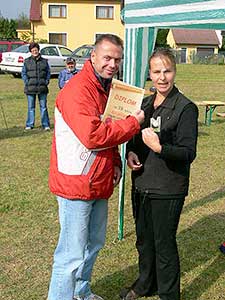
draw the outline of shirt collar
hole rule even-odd
[[[161,107],[165,107],[171,109],[173,109],[175,106],[177,99],[176,95],[177,96],[179,92],[179,91],[176,86],[173,86],[172,90],[170,92],[165,99],[160,105]],[[156,94],[155,95],[156,97]]]
[[[102,77],[98,74],[94,68],[93,67],[94,73],[96,77],[99,81],[105,91],[108,92],[109,89],[111,85],[112,79],[113,78],[107,79],[106,79]]]

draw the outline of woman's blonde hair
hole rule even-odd
[[[151,61],[152,59],[157,57],[161,58],[161,59],[171,63],[175,71],[176,71],[176,64],[175,57],[172,50],[168,48],[157,48],[152,54],[149,59],[149,65],[151,70]]]

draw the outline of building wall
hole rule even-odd
[[[212,49],[213,47],[214,51],[214,54],[218,54],[218,47],[212,46],[193,45],[181,44],[183,45],[177,45],[175,49],[177,50],[186,49],[186,63],[192,63],[192,61],[193,55],[197,54],[197,48],[206,48],[204,49],[208,48]]]
[[[120,1],[108,1],[110,0],[103,1],[102,0],[96,1],[86,1],[82,0],[78,1],[68,0],[52,1],[42,0],[42,20],[39,22],[33,22],[33,28],[35,35],[35,39],[44,39],[49,40],[49,33],[67,33],[67,40],[66,45],[73,50],[79,46],[83,44],[90,44],[94,43],[95,39],[95,34],[102,33],[113,33],[119,35],[124,41],[124,27],[120,20]],[[67,5],[67,18],[48,18],[48,4],[63,4]],[[95,9],[96,5],[110,5],[115,7],[114,12],[114,19],[96,19],[95,14]]]
[[[177,50],[186,49],[186,63],[192,63],[192,56],[197,53],[197,48],[214,48],[214,54],[218,54],[218,46],[213,45],[197,45],[185,44],[181,44],[177,45],[175,41],[171,30],[170,30],[167,36],[167,44],[173,49]]]
[[[17,29],[16,32],[17,30],[17,35],[18,39],[22,40],[26,40],[27,42],[31,42],[31,40],[30,29]],[[25,39],[23,38],[26,37]]]
[[[167,37],[167,44],[173,49],[177,48],[176,47],[176,44],[171,30],[169,30]]]

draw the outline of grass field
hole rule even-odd
[[[57,216],[57,204],[54,196],[48,191],[48,169],[52,132],[43,132],[40,128],[39,106],[36,112],[36,128],[28,133],[24,133],[27,105],[25,96],[23,92],[23,83],[21,79],[15,79],[9,75],[0,75],[0,153],[1,157],[0,166],[0,208],[1,220],[0,247],[1,259],[0,282],[0,300],[46,300],[51,268],[53,251],[56,245],[59,227]],[[181,280],[182,300],[220,300],[225,299],[225,256],[218,251],[218,247],[225,238],[225,119],[218,118],[215,113],[210,128],[204,125],[204,109],[200,106],[198,152],[198,156],[192,166],[190,192],[186,200],[182,215],[177,238],[180,252],[182,276]],[[121,287],[129,285],[135,279],[137,272],[137,254],[135,248],[135,235],[130,203],[130,176],[127,170],[124,225],[124,240],[119,242],[117,238],[118,200],[118,188],[110,200],[108,230],[106,246],[101,252],[94,269],[93,280],[93,290],[101,295],[107,300],[119,299],[118,294]],[[192,101],[213,100],[225,101],[225,73],[224,66],[188,65],[178,65],[176,84]],[[50,117],[53,123],[54,100],[58,91],[57,79],[51,79],[50,90],[48,101]],[[225,107],[218,107],[216,111],[225,111]],[[5,124],[3,112],[7,123]]]

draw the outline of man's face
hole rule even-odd
[[[73,71],[75,68],[75,64],[73,63],[68,63],[67,65],[67,69],[71,71]]]
[[[39,55],[39,51],[38,48],[35,47],[30,50],[32,51],[30,51],[33,57],[37,57]]]
[[[102,77],[106,79],[110,79],[111,78],[118,72],[120,63],[121,63],[123,49],[119,46],[115,45],[109,41],[105,40],[103,40],[92,52],[91,57],[91,61],[94,68],[97,73]]]

